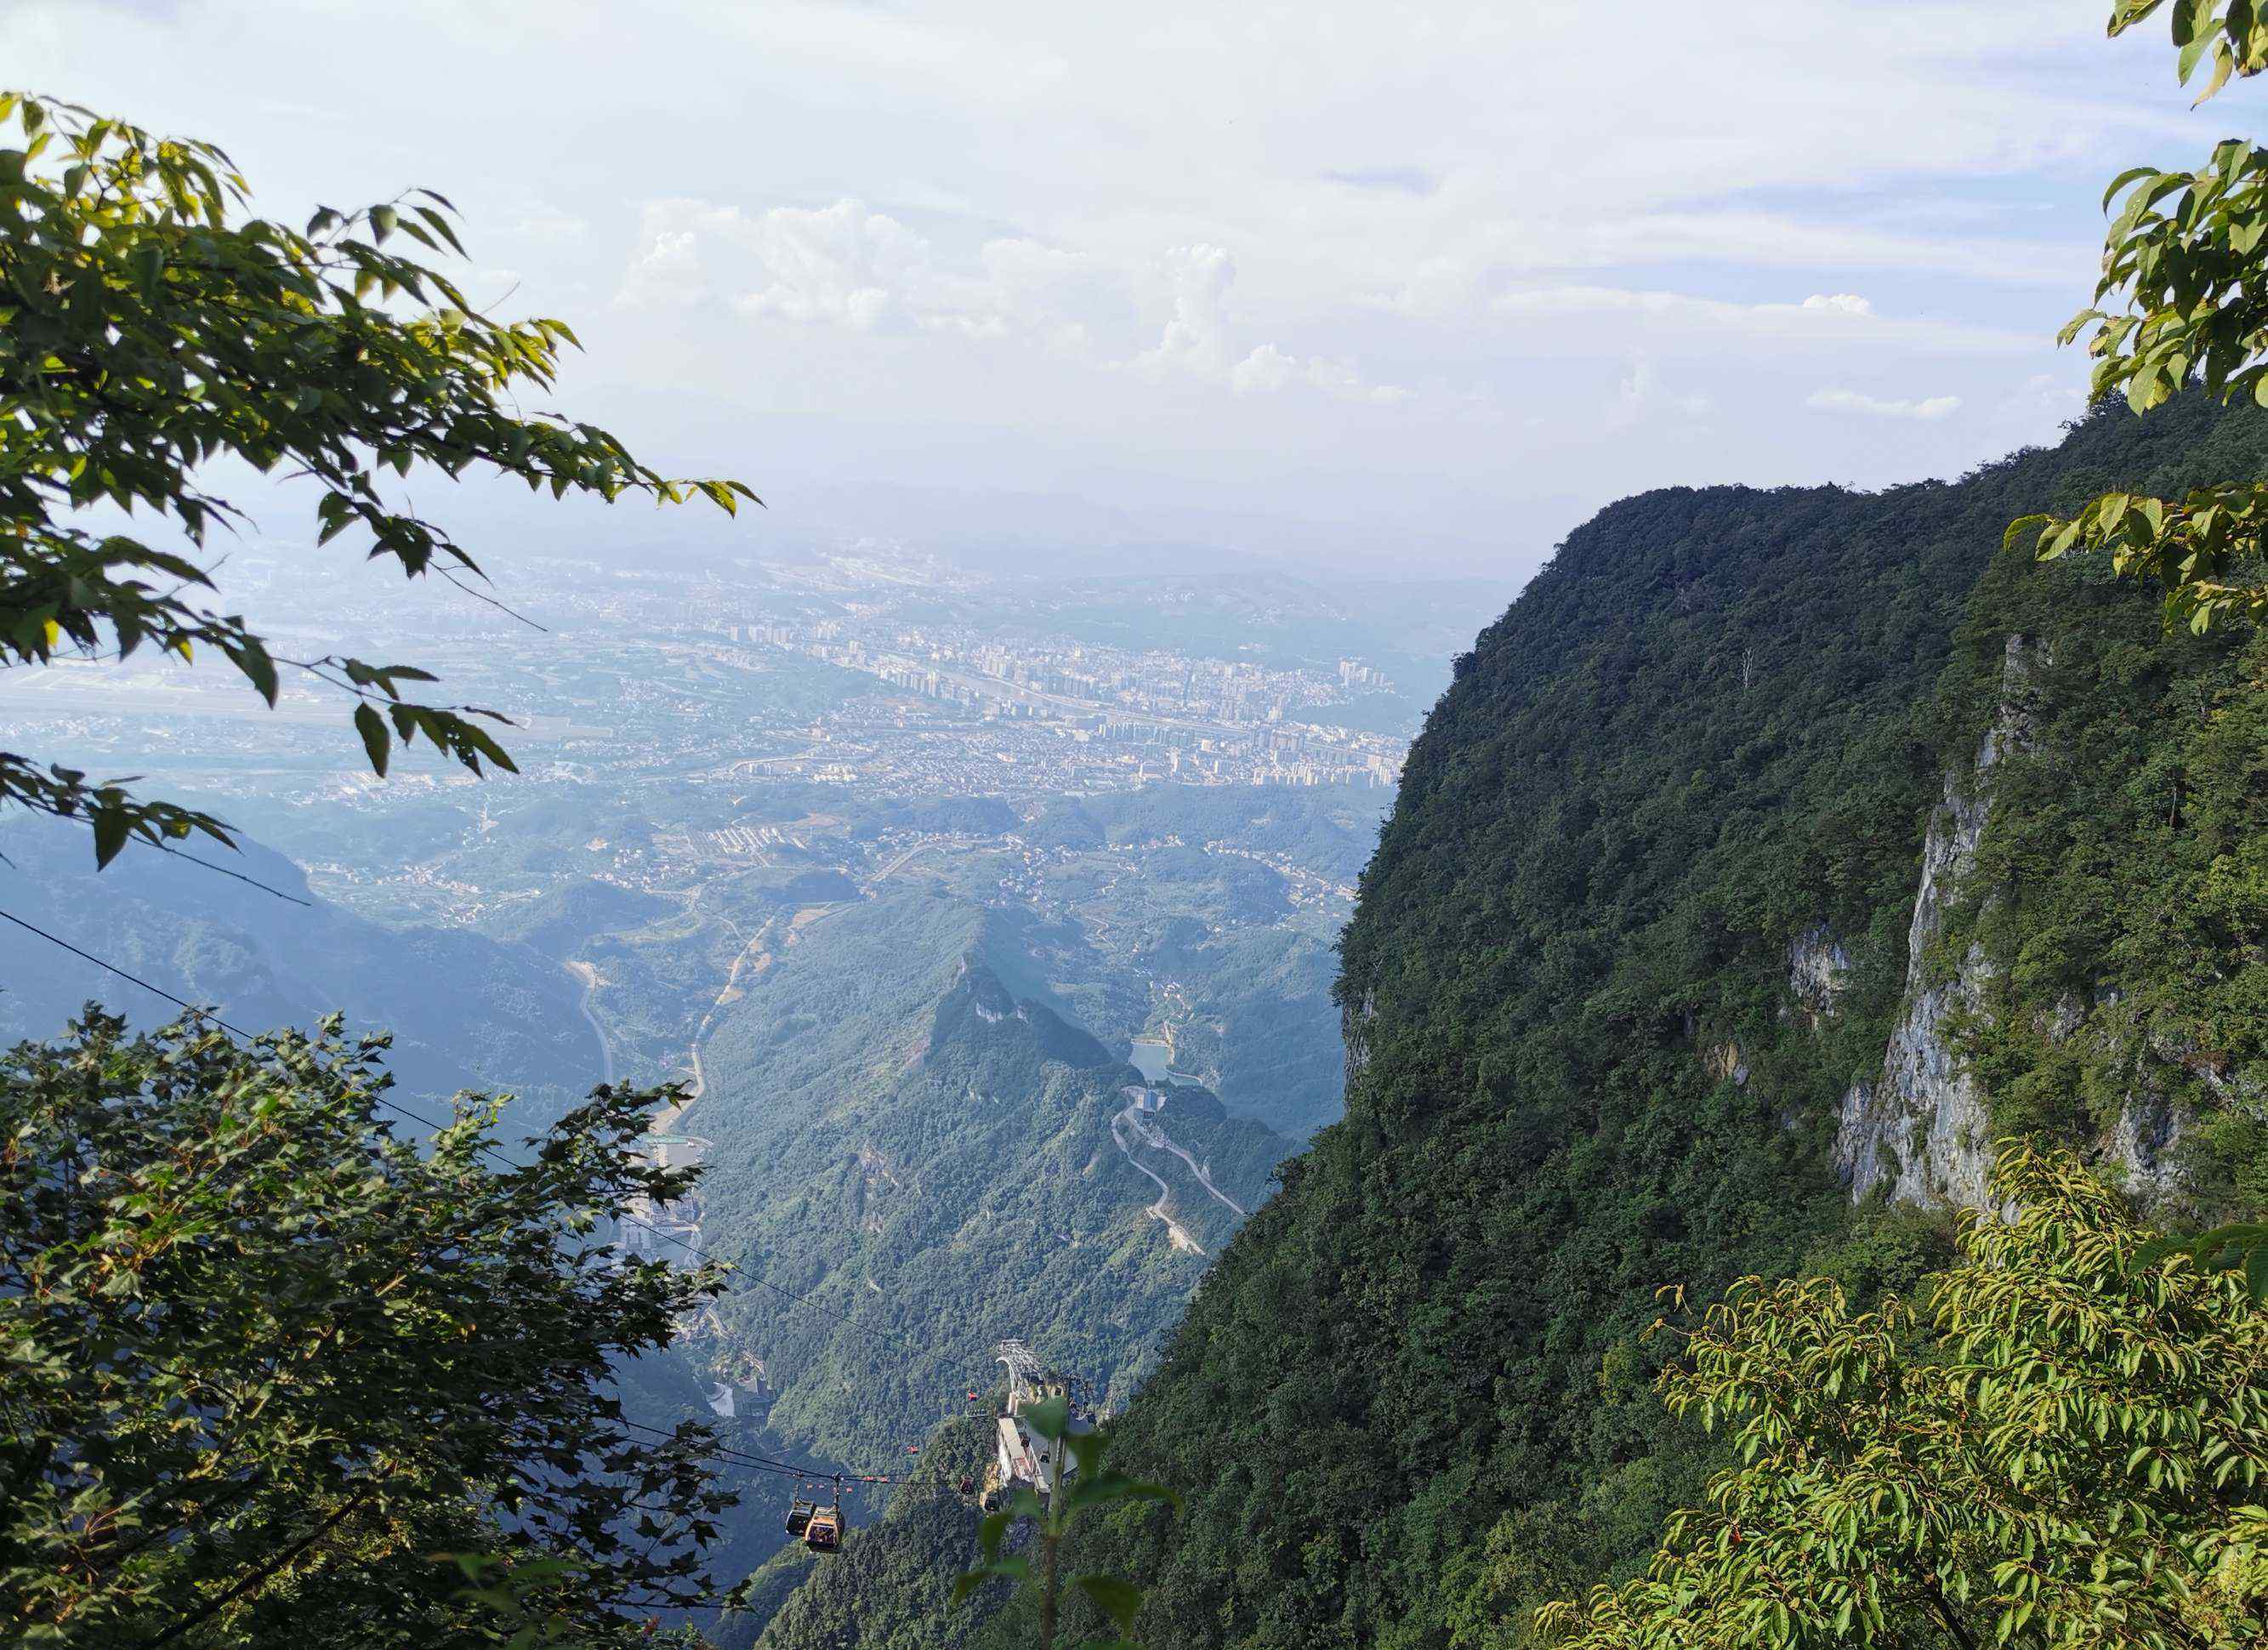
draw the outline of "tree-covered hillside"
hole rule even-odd
[[[1135,1109],[1139,1075],[1042,1003],[1002,984],[1009,960],[990,949],[1012,934],[964,901],[911,889],[786,916],[720,1005],[701,1061],[707,1087],[671,1126],[703,1143],[702,1242],[781,1289],[731,1292],[718,1305],[717,1367],[758,1389],[776,1430],[844,1461],[898,1448],[961,1405],[969,1382],[989,1374],[993,1342],[1019,1336],[1121,1398],[1149,1364],[1205,1264],[1261,1196],[1291,1142],[1249,1118],[1231,1118],[1206,1090],[1175,1086],[1158,1110]]]
[[[496,1088],[519,1097],[512,1121],[534,1129],[578,1099],[602,1074],[600,1044],[577,1013],[575,981],[535,950],[460,929],[381,927],[310,895],[304,873],[288,859],[247,840],[239,853],[204,850],[236,877],[153,852],[132,853],[98,874],[86,853],[83,829],[19,816],[0,832],[0,907],[185,1000],[216,1008],[234,1024],[256,1031],[345,1012],[350,1031],[390,1031],[389,1067],[403,1095],[442,1101],[462,1087]],[[18,929],[5,941],[11,965],[0,999],[0,1040],[52,1037],[89,1000],[100,1000],[145,1026],[170,1020],[176,1007]],[[248,876],[306,904],[278,898],[237,878]]]
[[[1465,659],[1416,750],[1344,947],[1343,998],[1356,1065],[1346,1121],[1323,1131],[1219,1263],[1123,1427],[1128,1467],[1189,1492],[1187,1515],[1121,1532],[1117,1559],[1155,1583],[1141,1626],[1149,1646],[1474,1646],[1517,1632],[1528,1609],[1640,1554],[1707,1458],[1646,1390],[1660,1351],[1638,1339],[1666,1283],[1710,1293],[1745,1271],[1782,1276],[1826,1251],[1877,1279],[1923,1263],[1902,1222],[1858,1232],[1831,1152],[1845,1095],[1879,1068],[1904,990],[1921,845],[1948,783],[1970,786],[1983,733],[2006,716],[2007,636],[2024,633],[2055,659],[2025,775],[2001,793],[1956,916],[2006,967],[2004,1005],[2024,1011],[2072,991],[2095,1006],[2161,976],[2147,1033],[2170,1060],[2217,1035],[2177,1100],[2205,1104],[2259,1075],[2246,1007],[2260,987],[2262,770],[2249,706],[2225,691],[2260,675],[2249,636],[2161,638],[2154,602],[2086,569],[2039,571],[2011,556],[1979,587],[2010,519],[2117,482],[2168,489],[2200,475],[2268,473],[2268,419],[2187,401],[2141,420],[2099,413],[2051,452],[2027,453],[1962,479],[1862,496],[1833,489],[1667,490],[1617,504],[1585,527]],[[2131,1038],[2100,1057],[2063,1041],[2056,1057],[2086,1069],[2007,1084],[2008,1103],[2095,1143]],[[2250,1126],[2232,1106],[2188,1130],[2230,1202],[2247,1194],[2213,1136]],[[1842,949],[1824,1003],[1808,1000],[1790,963],[1828,936]],[[2041,1072],[2039,1023],[2028,1019],[1996,1057]],[[2196,916],[2161,921],[2177,894]],[[2218,965],[2214,991],[2181,995]]]
[[[975,1499],[958,1491],[962,1478],[981,1478],[992,1453],[994,1435],[990,1408],[942,1425],[929,1437],[921,1463],[875,1522],[850,1532],[840,1554],[818,1563],[799,1548],[784,1552],[760,1571],[749,1615],[767,1624],[756,1643],[761,1650],[928,1650],[972,1629],[1001,1589],[955,1608],[949,1600],[954,1580],[978,1559]],[[730,1648],[739,1639],[729,1625],[718,1639]]]

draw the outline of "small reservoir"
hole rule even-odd
[[[1143,1038],[1132,1040],[1128,1058],[1140,1072],[1146,1081],[1153,1085],[1165,1086],[1169,1082],[1170,1047],[1163,1039]]]

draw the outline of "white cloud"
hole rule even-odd
[[[1890,482],[2055,424],[2069,396],[2021,389],[2034,374],[2075,382],[2085,364],[2047,341],[2092,284],[2102,227],[2088,186],[2139,154],[2197,152],[2207,139],[2162,73],[2162,40],[2105,46],[2096,16],[2069,0],[1730,0],[1709,9],[1639,0],[1647,50],[1616,60],[1617,97],[1596,96],[1597,8],[1575,0],[1305,13],[1160,0],[1142,12],[980,0],[938,9],[804,0],[644,0],[638,30],[601,29],[602,8],[511,0],[196,0],[142,7],[16,0],[0,7],[0,48],[22,82],[58,85],[101,109],[224,141],[278,215],[432,184],[460,203],[477,258],[526,277],[516,304],[565,315],[590,346],[561,387],[575,411],[607,424],[632,399],[656,441],[788,466],[748,430],[793,431],[796,463],[883,475],[948,465],[957,485],[1086,484],[1116,501],[1167,494],[1261,510],[1389,512],[1413,478],[1497,545],[1506,499],[1550,495],[1589,505],[1663,480]],[[322,122],[271,99],[310,60],[326,64]],[[1815,385],[1930,387],[1910,402],[1844,391],[1835,419],[1803,410]],[[387,134],[364,146],[314,139],[353,129]]]
[[[615,301],[625,308],[668,307],[722,295],[736,313],[752,319],[865,334],[920,331],[996,338],[1021,331],[1060,340],[1069,333],[1049,297],[1049,288],[1082,266],[1080,258],[1024,239],[1003,239],[986,243],[972,267],[956,269],[922,235],[895,217],[846,197],[825,208],[777,207],[749,216],[737,208],[686,198],[649,202],[643,210],[640,239]]]
[[[824,209],[776,208],[749,217],[736,208],[683,198],[649,203],[644,210],[639,247],[627,270],[615,302],[629,308],[676,307],[722,294],[742,314],[867,332],[968,319],[953,309],[925,306],[935,283],[926,242],[897,221],[847,198]]]
[[[700,301],[708,292],[697,234],[689,229],[655,228],[649,232],[625,272],[615,301],[619,307],[645,309],[682,308]]]
[[[1701,420],[1715,409],[1711,397],[1698,393],[1673,391],[1664,383],[1652,361],[1642,357],[1634,362],[1619,384],[1616,397],[1608,411],[1609,427],[1624,429],[1665,413],[1683,420]]]
[[[1194,245],[1174,248],[1160,261],[1156,273],[1171,296],[1171,311],[1158,344],[1125,362],[1126,370],[1155,382],[1179,375],[1225,385],[1239,396],[1271,395],[1297,384],[1343,399],[1364,399],[1388,405],[1408,399],[1411,392],[1395,386],[1371,384],[1351,358],[1295,356],[1270,343],[1263,343],[1233,361],[1228,298],[1237,278],[1235,260],[1216,245]]]
[[[904,223],[848,198],[823,209],[777,207],[750,216],[736,208],[681,199],[650,203],[644,209],[641,237],[615,302],[622,309],[669,310],[725,296],[735,312],[752,320],[863,334],[920,332],[987,340],[1026,339],[1094,367],[1118,367],[1152,383],[1190,379],[1247,395],[1267,395],[1297,385],[1337,397],[1395,404],[1412,394],[1401,387],[1371,383],[1349,357],[1292,355],[1269,343],[1236,355],[1230,311],[1237,261],[1225,247],[1202,242],[1173,247],[1145,268],[1115,275],[1087,256],[1023,237],[985,241],[974,259],[957,266]],[[1131,312],[1142,286],[1166,297],[1167,313],[1156,343],[1116,364],[1096,356],[1091,324],[1070,310]]]
[[[1815,296],[1800,304],[1780,302],[1738,303],[1670,291],[1567,284],[1522,288],[1501,293],[1488,306],[1494,316],[1528,320],[1560,320],[1585,316],[1627,317],[1697,341],[1733,334],[1812,346],[1866,342],[1948,353],[1995,355],[2037,353],[2044,343],[2043,336],[1956,321],[1880,315],[1867,300],[1846,294],[1832,299]],[[1822,313],[1848,319],[1846,324],[1821,326]]]
[[[1230,387],[1240,395],[1274,394],[1297,383],[1342,399],[1365,400],[1382,405],[1397,404],[1413,398],[1414,392],[1403,387],[1368,382],[1352,361],[1313,356],[1300,359],[1270,343],[1256,347],[1231,370]]]
[[[1874,416],[1934,422],[1949,416],[1962,406],[1962,398],[1956,395],[1940,395],[1921,400],[1883,400],[1845,388],[1821,388],[1807,398],[1806,405],[1817,409],[1862,414]]]
[[[1239,394],[1274,393],[1287,386],[1300,369],[1297,360],[1271,344],[1263,344],[1237,364],[1232,372],[1232,386]]]
[[[1140,375],[1155,380],[1178,371],[1207,379],[1219,379],[1229,374],[1226,309],[1227,294],[1235,279],[1235,262],[1228,252],[1217,246],[1200,244],[1174,247],[1164,256],[1160,266],[1171,296],[1171,315],[1157,345],[1130,359],[1127,367]]]
[[[1127,361],[1127,369],[1152,379],[1177,372],[1228,387],[1238,395],[1274,395],[1297,383],[1343,400],[1365,400],[1386,406],[1409,399],[1410,392],[1392,384],[1371,384],[1352,362],[1340,357],[1295,357],[1270,343],[1256,345],[1232,365],[1229,342],[1229,290],[1236,282],[1236,260],[1214,245],[1195,245],[1169,251],[1160,267],[1173,298],[1173,314],[1156,346]]]
[[[747,286],[733,298],[734,307],[747,315],[838,325],[863,333],[916,324],[954,325],[974,319],[958,306],[930,302],[936,283],[930,247],[924,239],[887,214],[869,211],[855,200],[843,199],[825,209],[775,208],[747,221],[733,213],[736,248],[755,262]]]

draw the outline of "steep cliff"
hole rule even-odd
[[[1883,1190],[1899,1202],[1984,1207],[1993,1133],[1989,1101],[1955,1040],[1954,1027],[1979,1013],[1994,969],[1974,943],[1947,969],[1932,968],[1942,947],[1948,908],[1975,871],[1977,849],[1990,814],[1993,770],[2002,755],[2029,743],[2028,725],[2016,701],[2026,676],[2024,638],[2010,636],[2003,673],[2001,707],[1966,774],[1947,776],[1942,803],[1932,814],[1922,847],[1919,881],[1908,932],[1904,993],[1879,1076],[1855,1083],[1844,1099],[1834,1157],[1857,1199]]]
[[[2167,1219],[2206,1221],[2255,1210],[2268,1195],[2268,644],[2242,629],[2206,637],[2162,634],[2154,601],[2085,566],[2050,578],[2014,557],[1995,563],[1975,592],[1934,709],[1938,743],[1948,755],[1948,805],[1933,836],[1915,914],[1907,1014],[1924,1018],[1926,998],[1940,1005],[1926,1047],[1935,1086],[1911,1081],[1906,1119],[1926,1118],[1902,1160],[1896,1195],[1974,1206],[1982,1197],[1982,1159],[1998,1135],[2032,1131],[2076,1143]],[[2250,416],[2196,429],[2188,457],[2154,486],[2191,474],[2257,476],[2264,468]],[[1948,874],[1931,883],[1940,843]]]
[[[1874,1282],[1911,1273],[1930,1249],[1870,1194],[1940,1204],[1977,1200],[1982,1150],[2003,1129],[2038,1129],[2128,1158],[2199,1205],[2257,1203],[2268,901],[2260,645],[2248,636],[2163,638],[2149,594],[1996,554],[2007,519],[2118,482],[2169,490],[2209,476],[2268,472],[2268,420],[2179,402],[2146,420],[2098,414],[2063,442],[1965,477],[1868,496],[1821,490],[1668,491],[1617,504],[1582,529],[1464,660],[1418,746],[1343,947],[1350,1115],[1320,1134],[1209,1276],[1161,1367],[1126,1418],[1129,1462],[1189,1492],[1184,1517],[1123,1520],[1110,1554],[1156,1583],[1141,1635],[1151,1646],[1467,1646],[1517,1639],[1535,1602],[1580,1587],[1642,1551],[1709,1462],[1701,1441],[1668,1427],[1646,1389],[1664,1343],[1642,1337],[1664,1284],[1709,1294],[1739,1275],[1826,1263]]]

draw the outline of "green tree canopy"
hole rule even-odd
[[[691,1426],[664,1440],[632,1437],[608,1383],[615,1360],[668,1344],[680,1318],[715,1293],[714,1273],[618,1257],[600,1222],[637,1199],[681,1196],[690,1174],[651,1167],[635,1145],[664,1093],[602,1089],[503,1168],[490,1137],[494,1104],[468,1097],[453,1123],[420,1145],[394,1134],[383,1117],[382,1042],[342,1042],[335,1027],[239,1043],[189,1025],[130,1037],[120,1020],[92,1011],[64,1040],[0,1057],[0,1638],[11,1644],[208,1646],[295,1640],[423,1646],[501,1642],[519,1621],[600,1645],[630,1636],[622,1608],[700,1597],[702,1557],[727,1502],[702,1463],[709,1433]],[[474,1597],[451,1554],[462,1554],[488,1597]]]
[[[2161,405],[2195,377],[2221,399],[2247,395],[2268,406],[2268,148],[2228,139],[2193,172],[2139,166],[2115,178],[2103,198],[2106,210],[2117,203],[2093,304],[2075,315],[2060,334],[2066,344],[2088,332],[2095,397],[2123,397],[2138,414]],[[2072,516],[2028,515],[2009,526],[2007,543],[2029,543],[2043,561],[2088,549],[2107,552],[2116,574],[2155,579],[2165,591],[2167,623],[2205,630],[2225,616],[2268,617],[2268,577],[2259,565],[2268,529],[2268,482],[2247,476],[2202,487],[2177,498],[2107,492]],[[2114,37],[2162,11],[2168,14],[2182,83],[2209,62],[2213,67],[2198,102],[2212,99],[2234,74],[2249,77],[2268,68],[2268,19],[2254,0],[2115,0],[2109,28]]]
[[[643,493],[668,504],[703,495],[731,512],[750,491],[736,481],[671,479],[639,462],[604,429],[516,407],[516,390],[548,391],[572,332],[557,320],[495,320],[475,311],[447,277],[387,244],[461,252],[449,202],[426,190],[353,212],[320,209],[301,231],[243,214],[249,188],[219,148],[163,137],[67,104],[0,94],[0,122],[21,126],[21,147],[0,147],[0,664],[50,661],[61,652],[123,659],[146,645],[192,659],[200,647],[226,659],[272,706],[289,670],[345,697],[372,767],[384,773],[393,743],[423,737],[473,770],[512,764],[489,729],[497,712],[418,698],[426,671],[345,657],[281,659],[242,618],[214,610],[212,579],[196,557],[212,528],[242,514],[200,478],[217,458],[312,483],[320,542],[351,532],[409,576],[480,577],[478,564],[453,537],[387,490],[420,464],[454,478],[481,466],[560,495]],[[103,863],[133,837],[159,844],[196,831],[229,841],[219,820],[0,749],[0,799],[89,821]],[[93,530],[73,520],[98,505],[154,517],[177,542]]]
[[[1855,1313],[1831,1282],[1746,1280],[1710,1309],[1661,1385],[1669,1409],[1727,1433],[1737,1462],[1711,1480],[1705,1506],[1676,1514],[1644,1578],[1548,1610],[1543,1620],[1577,1650],[1726,1650],[1834,1644],[2161,1650],[2260,1645],[2268,1629],[2268,1315],[2233,1273],[2201,1271],[2188,1256],[2148,1258],[2145,1234],[2077,1160],[2011,1143],[2000,1151],[1993,1188],[2011,1212],[1970,1217],[1956,1265],[1935,1278],[1925,1306],[1889,1298],[1876,1312]]]

